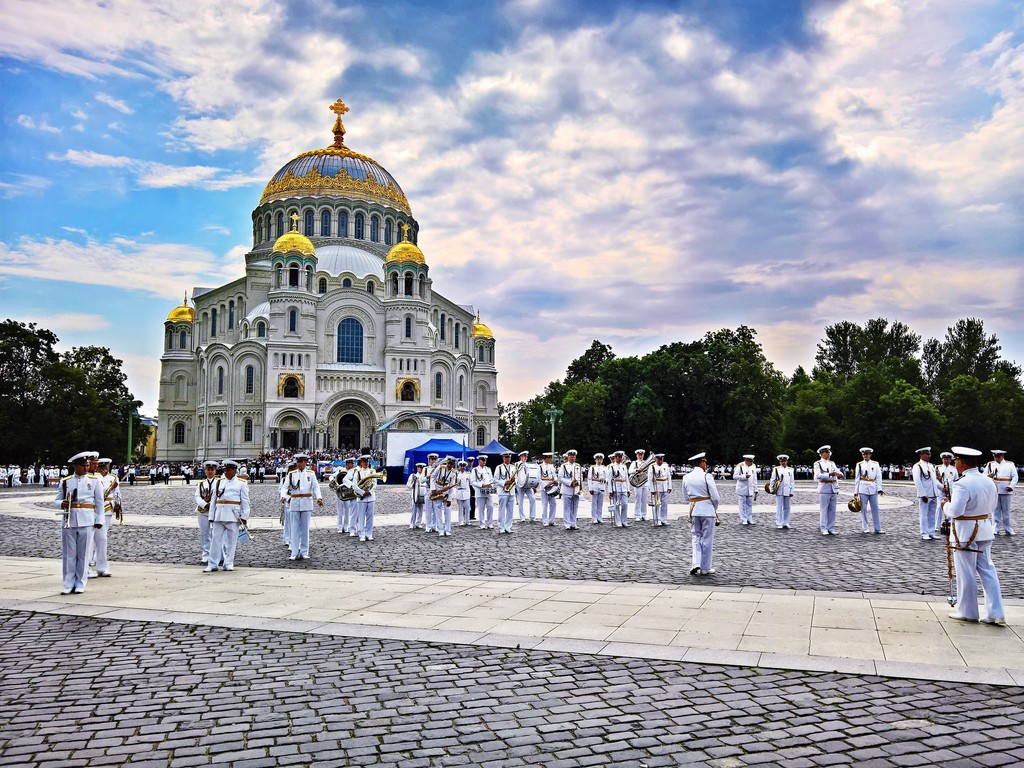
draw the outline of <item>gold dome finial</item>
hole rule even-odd
[[[194,321],[195,310],[188,306],[188,297],[186,291],[183,298],[183,302],[181,306],[175,308],[169,313],[165,322],[173,323],[180,322],[186,322],[190,323]]]
[[[401,224],[403,232],[402,240],[396,243],[389,251],[386,258],[385,263],[413,263],[422,265],[426,264],[424,255],[417,245],[416,245],[409,240],[409,230],[412,228],[406,223]]]
[[[311,241],[304,235],[298,231],[298,223],[301,217],[294,211],[290,216],[292,223],[292,229],[277,239],[272,249],[272,253],[280,253],[297,252],[307,257],[311,257],[315,256],[315,250]]]
[[[342,115],[350,111],[343,101],[339,98],[328,108],[337,115],[333,128],[335,139],[333,147],[339,149],[344,146],[344,141],[345,129],[342,120]]]
[[[481,322],[480,311],[478,310],[475,323],[472,328],[472,335],[477,338],[490,339],[494,339],[493,333],[489,327]]]
[[[402,242],[408,242],[408,234],[411,228],[407,223],[403,223],[402,226],[403,233],[403,237]]]

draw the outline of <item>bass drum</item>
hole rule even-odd
[[[530,465],[517,473],[517,478],[516,485],[521,488],[533,490],[540,486],[540,469],[539,465]]]

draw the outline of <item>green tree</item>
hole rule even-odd
[[[579,381],[566,389],[561,405],[564,412],[560,429],[560,449],[574,447],[580,452],[580,461],[585,461],[597,451],[607,452],[609,440],[607,412],[609,399],[608,387],[598,381]]]
[[[0,462],[19,463],[46,457],[48,434],[39,430],[39,422],[47,417],[48,406],[47,402],[50,392],[44,373],[58,358],[53,346],[59,341],[56,335],[31,323],[27,324],[8,319],[0,323],[0,432],[3,436],[0,446]],[[62,461],[68,457],[54,455],[52,461]]]
[[[565,379],[565,385],[571,386],[577,383],[587,381],[597,381],[600,375],[601,365],[615,357],[610,346],[601,343],[597,340],[593,340],[591,347],[582,355],[573,361],[568,367]]]
[[[877,442],[885,448],[886,454],[881,458],[895,461],[906,461],[913,457],[916,448],[933,443],[943,430],[943,421],[937,408],[921,390],[901,379],[895,382],[889,392],[879,399]]]

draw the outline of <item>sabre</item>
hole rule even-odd
[[[949,582],[949,595],[947,601],[951,607],[955,606],[957,602],[954,589],[954,578],[952,552],[952,548],[950,542],[951,522],[944,519],[940,526],[940,533],[945,537],[946,551],[947,571]]]

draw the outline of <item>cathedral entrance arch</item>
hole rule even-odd
[[[300,447],[300,441],[301,423],[298,418],[291,416],[287,416],[280,421],[279,427],[281,438],[281,447],[288,449],[296,449]]]
[[[362,445],[361,436],[361,425],[359,417],[353,413],[346,413],[338,419],[337,440],[337,446],[342,449],[354,449],[358,448]]]

